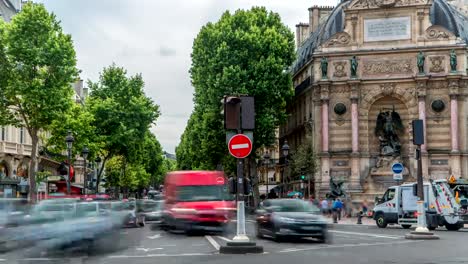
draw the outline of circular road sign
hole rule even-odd
[[[248,157],[252,150],[252,143],[250,139],[251,138],[249,138],[243,134],[237,134],[232,137],[229,141],[228,145],[229,151],[231,155],[237,158],[243,158]]]
[[[403,164],[401,163],[395,163],[392,165],[392,169],[393,173],[397,174],[401,174],[403,172],[404,168]]]

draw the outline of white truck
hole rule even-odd
[[[418,197],[415,195],[416,183],[407,183],[399,186],[395,186],[388,188],[383,197],[378,200],[373,210],[374,219],[379,228],[385,228],[389,224],[398,224],[407,229],[417,224],[417,205]],[[429,230],[434,230],[440,226],[444,226],[449,230],[456,231],[463,227],[463,221],[459,214],[460,206],[456,201],[446,180],[437,180],[424,183],[424,195],[425,199],[424,203],[427,226]]]

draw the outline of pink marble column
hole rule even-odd
[[[426,143],[427,145],[426,120],[426,111],[425,96],[420,96],[419,99],[418,108],[419,106],[419,119],[424,121],[423,122],[424,136],[424,140],[425,144],[421,145],[421,150],[423,153],[427,151]]]
[[[351,106],[352,127],[352,152],[354,153],[358,153],[359,151],[359,135],[358,137],[359,131],[359,122],[358,111],[357,100],[353,98]]]
[[[322,152],[328,152],[329,150],[329,127],[328,108],[328,100],[323,100],[322,103],[322,128],[321,126],[322,132]]]
[[[451,99],[451,132],[452,148],[452,152],[457,152],[459,151],[458,132],[458,105],[457,96],[452,94]]]

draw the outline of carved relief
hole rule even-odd
[[[414,5],[425,4],[429,1],[427,0],[357,0],[352,3],[350,7],[351,9],[356,8],[356,9],[367,8],[386,8],[390,7],[409,6]]]
[[[335,62],[333,63],[334,67],[334,71],[333,76],[334,77],[338,78],[347,77],[347,71],[346,73],[347,65],[347,61],[338,61],[340,62]]]
[[[395,88],[395,84],[393,83],[384,83],[386,84],[381,84],[380,87],[381,93],[385,95],[390,95],[394,93]]]
[[[430,27],[426,30],[426,38],[429,40],[448,40],[451,36],[452,38],[453,34],[443,27],[435,25]]]
[[[320,86],[321,94],[321,100],[329,100],[329,85],[322,85]]]
[[[430,57],[429,57],[431,64],[430,68],[430,72],[437,73],[444,72],[445,70],[445,56],[432,56]]]
[[[350,88],[347,86],[342,85],[338,86],[333,86],[332,92],[335,93],[343,94],[344,93],[348,93],[350,92]]]
[[[400,74],[413,74],[413,61],[410,59],[400,59],[398,60],[381,60],[365,61],[363,68],[363,75],[371,76],[374,75]]]
[[[344,32],[339,32],[331,37],[324,45],[326,47],[333,47],[344,46],[348,45],[351,41],[351,37],[348,33]]]

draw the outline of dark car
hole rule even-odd
[[[264,201],[257,213],[256,219],[257,225],[257,237],[262,238],[266,236],[272,237],[275,241],[279,241],[283,238],[288,237],[298,237],[296,238],[309,237],[315,238],[322,242],[328,242],[329,238],[328,233],[327,222],[320,214],[320,210],[314,205],[312,203],[296,199],[277,199]]]

